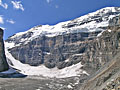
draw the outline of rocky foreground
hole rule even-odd
[[[0,90],[78,90],[80,85],[79,82],[79,77],[70,78],[62,79],[51,78],[50,80],[50,78],[38,77],[28,77],[26,78],[0,78]]]

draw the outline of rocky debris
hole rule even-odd
[[[91,75],[87,81],[86,79],[86,81],[80,89],[81,90],[103,90],[107,88],[105,87],[109,87],[109,89],[106,89],[108,90],[112,90],[119,84],[115,83],[111,82],[113,83],[110,82],[115,80],[115,79],[120,77],[120,65],[119,67],[120,63],[120,57],[119,59],[120,53],[118,54],[116,54],[118,55],[114,57],[113,60],[112,60],[109,62],[103,67],[94,74],[92,76]],[[117,90],[116,88],[115,90]]]
[[[48,78],[40,76],[39,77],[35,76],[28,76],[30,77],[22,78],[0,78],[0,90],[14,90],[12,89],[17,90],[79,90],[78,87],[79,87],[78,80],[79,82],[79,77],[74,77],[62,79],[52,78]]]
[[[120,90],[120,77],[118,77],[114,80],[115,79],[111,79],[111,81],[107,83],[106,87],[101,90]]]
[[[112,23],[114,23],[114,26],[110,26],[109,25],[108,30],[104,31],[99,39],[102,41],[103,40],[105,40],[104,45],[106,48],[104,48],[105,53],[107,51],[112,54],[110,54],[109,56],[108,54],[108,57],[111,56],[113,57],[110,58],[105,59],[108,60],[107,63],[106,63],[101,67],[100,68],[100,69],[89,77],[80,89],[81,90],[119,90],[119,87],[120,83],[119,85],[120,69],[120,43],[119,45],[120,41],[120,26],[119,28],[120,23],[117,23],[117,26],[114,22],[118,17],[115,18],[111,20],[113,20]],[[114,44],[113,45],[112,47],[108,48],[105,46],[107,45],[111,45],[110,43]],[[112,51],[112,53],[111,52],[110,48],[111,49],[114,48]],[[115,39],[115,43],[114,41]]]
[[[8,70],[9,67],[7,62],[6,59],[4,48],[3,35],[3,31],[0,27],[0,72],[3,71]]]

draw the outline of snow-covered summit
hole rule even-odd
[[[108,24],[109,20],[113,17],[114,17],[120,13],[120,8],[116,7],[107,7],[96,11],[80,17],[76,19],[64,22],[59,23],[55,25],[49,26],[51,25],[42,25],[34,27],[27,31],[18,33],[14,35],[9,38],[8,39],[5,44],[6,44],[7,48],[12,48],[16,46],[20,46],[22,44],[26,44],[34,39],[39,37],[42,36],[52,37],[60,35],[62,35],[70,33],[86,32],[103,31],[102,27],[103,28],[108,26]]]

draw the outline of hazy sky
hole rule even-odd
[[[120,7],[120,0],[0,0],[0,27],[6,28],[5,29],[4,38],[5,39],[10,36],[18,32],[22,32],[27,30],[37,25],[41,25],[46,24],[53,25],[60,22],[69,20],[74,19],[78,17],[86,14],[97,10],[106,7],[111,7],[113,6]]]

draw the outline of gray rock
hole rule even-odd
[[[6,59],[4,48],[3,35],[3,31],[0,27],[0,72],[3,71],[8,70],[9,67],[7,62]]]

